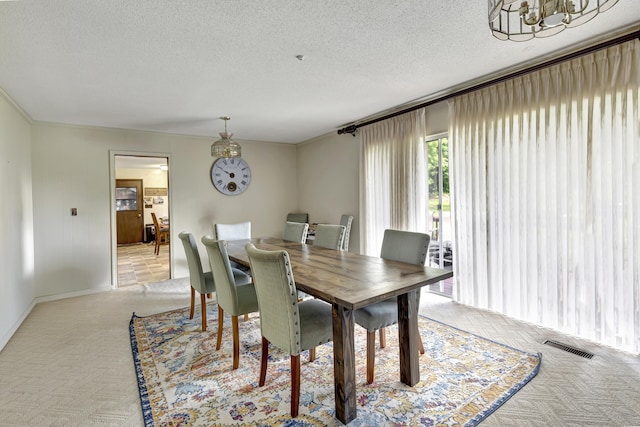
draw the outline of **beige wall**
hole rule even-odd
[[[213,222],[233,222],[251,220],[254,235],[281,236],[286,212],[297,210],[296,183],[296,147],[292,145],[237,140],[243,147],[243,157],[252,168],[252,181],[247,191],[239,196],[225,196],[215,190],[210,180],[210,169],[214,159],[209,156],[211,139],[144,132],[58,125],[38,123],[33,125],[33,186],[35,245],[35,292],[37,297],[73,295],[110,289],[113,280],[112,257],[114,250],[112,228],[111,193],[115,182],[112,157],[116,153],[147,154],[153,156],[165,156],[170,158],[169,189],[172,242],[180,242],[176,235],[183,230],[192,232],[198,239],[204,234],[211,233]],[[182,246],[174,243],[171,247],[173,277],[184,277],[189,275]],[[73,217],[69,214],[72,207],[78,208],[78,215]]]
[[[33,281],[34,267],[33,236],[33,217],[31,163],[31,125],[28,119],[0,88],[0,274],[0,348],[1,350],[33,307],[35,294]]]
[[[444,101],[430,106],[426,108],[426,128],[427,136],[432,135],[440,134],[448,131],[449,123],[449,116],[448,103]]]
[[[300,212],[309,212],[309,221],[313,223],[327,223],[338,224],[342,214],[349,214],[354,216],[351,232],[349,251],[359,253],[359,175],[359,160],[360,138],[349,135],[339,135],[332,133],[299,145],[297,158],[299,170],[297,178],[298,186],[298,195]]]
[[[338,223],[342,214],[350,214],[354,216],[349,251],[360,253],[359,188],[359,173],[360,139],[359,133],[354,137],[348,134],[342,136],[334,132],[298,145],[297,161],[298,165],[298,197],[300,211],[309,213],[310,222]],[[426,126],[428,135],[440,134],[448,131],[448,107],[445,101],[426,108]]]

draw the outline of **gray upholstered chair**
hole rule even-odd
[[[286,221],[291,222],[293,222],[308,223],[308,219],[309,217],[308,213],[288,213]]]
[[[283,236],[283,240],[304,243],[306,242],[309,224],[307,223],[303,223],[287,221],[285,225]]]
[[[245,222],[231,224],[219,223],[214,224],[214,234],[216,240],[226,240],[224,241],[238,240],[251,239],[251,224],[250,220]],[[238,269],[246,272],[250,274],[250,269],[232,261],[231,262],[231,266]]]
[[[214,231],[216,240],[236,240],[251,239],[251,222],[249,221],[239,223],[229,224],[218,223],[214,224]]]
[[[375,331],[380,330],[380,343],[382,348],[386,346],[385,337],[385,327],[398,323],[397,296],[365,307],[355,311],[355,322],[367,330],[367,382],[372,384],[374,377],[375,355]],[[387,229],[384,234],[380,258],[395,261],[423,265],[427,256],[430,238],[428,234]],[[420,353],[424,355],[424,348],[419,334],[419,343]],[[417,306],[419,308],[420,290],[417,290]]]
[[[315,232],[315,236],[313,244],[315,246],[338,250],[342,250],[345,230],[345,227],[341,225],[327,224],[317,224]]]
[[[309,361],[315,360],[315,346],[332,341],[332,310],[330,305],[322,301],[315,299],[298,302],[296,287],[287,251],[266,251],[258,249],[252,244],[247,244],[246,249],[254,276],[254,282],[258,298],[262,339],[262,350],[259,386],[263,386],[266,379],[269,342],[290,354],[291,378],[292,383],[291,400],[291,416],[295,418],[298,414],[300,387],[300,353],[309,349]]]
[[[205,273],[203,271],[200,256],[197,247],[196,241],[193,235],[188,232],[180,232],[179,237],[182,242],[186,255],[189,272],[191,288],[190,320],[194,318],[195,294],[196,290],[200,294],[201,306],[202,331],[206,331],[207,325],[206,300],[206,296],[215,292],[215,286],[211,272]]]
[[[242,280],[237,280],[230,263],[224,240],[216,240],[209,236],[203,236],[202,241],[207,251],[212,273],[216,286],[216,297],[218,305],[218,328],[216,350],[220,348],[222,340],[222,334],[224,323],[224,312],[232,316],[233,352],[233,369],[237,369],[239,364],[239,339],[238,316],[258,311],[258,303],[253,283]]]
[[[350,238],[350,231],[354,217],[350,215],[343,215],[341,216],[340,225],[341,225],[345,226],[345,230],[342,248],[343,251],[348,251]]]

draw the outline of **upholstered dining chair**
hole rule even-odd
[[[268,251],[257,249],[253,244],[248,243],[246,249],[254,276],[254,280],[259,306],[262,341],[261,364],[259,386],[265,385],[268,357],[269,342],[290,354],[291,378],[291,416],[295,418],[298,414],[300,390],[300,353],[309,349],[309,362],[315,360],[315,346],[332,341],[332,310],[330,305],[322,301],[315,299],[299,302],[296,295],[296,286],[288,253],[284,251]]]
[[[305,223],[286,221],[283,236],[283,240],[304,243],[306,242],[309,224]]]
[[[214,224],[214,231],[216,240],[223,240],[227,241],[232,240],[236,240],[251,239],[251,224],[250,220],[245,222],[231,224],[219,223]]]
[[[214,224],[214,234],[216,240],[226,240],[224,241],[238,240],[251,239],[251,221],[244,221],[246,222],[228,224],[222,223],[218,223]],[[232,261],[231,262],[232,267],[236,268],[249,273],[250,269]]]
[[[375,353],[375,331],[379,330],[381,348],[385,348],[385,327],[398,323],[397,297],[393,297],[362,308],[355,311],[355,322],[367,330],[367,363],[367,383],[371,384],[374,379]],[[424,265],[427,255],[430,238],[429,234],[387,229],[384,234],[380,257],[387,260],[398,261],[413,264]],[[421,337],[418,334],[420,354],[424,354],[424,349]],[[417,290],[417,306],[419,308],[420,290]]]
[[[239,365],[239,337],[238,316],[258,311],[258,303],[255,289],[253,283],[244,281],[238,281],[231,266],[227,252],[224,240],[216,240],[210,236],[203,236],[201,240],[206,248],[212,273],[216,287],[216,297],[218,305],[218,326],[216,350],[220,350],[224,320],[224,313],[231,315],[232,321],[233,351],[233,370],[237,369]]]
[[[293,222],[308,223],[308,219],[309,217],[308,213],[289,213],[287,216],[286,221],[291,222]]]
[[[340,224],[341,225],[345,226],[345,230],[342,248],[343,251],[348,251],[350,238],[350,231],[354,217],[350,215],[345,215],[344,213],[341,217]]]
[[[159,256],[160,246],[169,243],[169,232],[170,230],[168,226],[162,226],[159,222],[155,213],[153,211],[151,214],[154,225],[155,231],[155,246],[154,253]]]
[[[338,250],[342,250],[345,230],[345,227],[341,225],[329,224],[317,224],[315,232],[315,236],[313,244],[315,246]]]
[[[187,260],[191,290],[190,319],[194,318],[195,294],[196,290],[200,295],[201,309],[202,332],[206,331],[207,325],[206,297],[216,291],[212,274],[203,272],[200,256],[197,247],[196,241],[193,235],[188,232],[181,232],[179,236],[184,248]]]

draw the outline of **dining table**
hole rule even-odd
[[[299,290],[332,305],[335,406],[335,416],[345,425],[356,418],[356,379],[354,333],[355,320],[354,311],[365,306],[397,296],[398,310],[399,365],[399,380],[411,387],[420,381],[419,359],[418,304],[417,292],[424,286],[436,283],[453,276],[453,271],[388,260],[377,257],[330,249],[269,237],[232,241],[227,241],[227,252],[232,261],[250,267],[245,247],[249,242],[264,250],[285,250],[289,254],[295,283]]]

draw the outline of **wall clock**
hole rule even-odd
[[[212,166],[211,173],[211,179],[213,184],[217,190],[226,195],[237,195],[243,193],[249,185],[251,178],[251,171],[246,161],[238,157],[230,158],[218,158]]]

